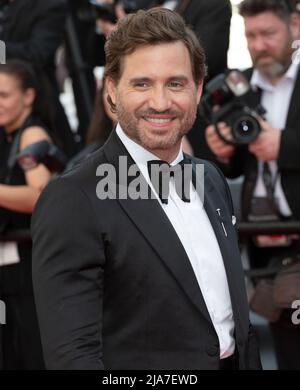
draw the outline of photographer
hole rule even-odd
[[[0,224],[1,234],[24,229],[29,231],[31,214],[42,189],[46,186],[50,178],[50,172],[42,164],[24,173],[17,162],[17,154],[31,144],[44,140],[51,141],[47,128],[48,117],[42,113],[49,111],[49,102],[44,102],[48,106],[43,106],[39,93],[38,82],[30,65],[20,60],[13,60],[0,67]],[[0,298],[6,303],[7,317],[7,324],[2,328],[3,339],[1,347],[4,363],[4,369],[44,369],[39,332],[32,290],[31,269],[31,241],[23,242],[0,242]]]
[[[299,38],[299,20],[294,13],[290,2],[273,0],[244,0],[240,5],[240,13],[244,18],[245,30],[248,46],[253,62],[253,69],[244,72],[255,92],[244,102],[254,108],[260,103],[266,111],[263,118],[257,119],[261,130],[256,139],[242,146],[225,143],[217,133],[214,125],[208,126],[205,132],[206,142],[215,160],[229,178],[245,175],[242,193],[242,208],[243,218],[253,221],[266,221],[300,219],[300,135],[299,131],[300,111],[300,75],[298,61],[293,61],[294,55],[293,42]],[[280,318],[271,325],[279,368],[299,369],[300,329],[291,323],[291,310],[283,310]],[[266,238],[257,237],[249,247],[250,261],[254,267],[266,266],[273,257],[288,253],[292,256],[299,252],[299,240],[291,241],[286,235],[281,243],[276,243],[272,237]],[[219,117],[218,129],[223,137],[233,138],[232,128],[228,125],[227,116]],[[247,125],[244,129],[246,134],[249,129]],[[216,112],[221,108],[215,107]]]

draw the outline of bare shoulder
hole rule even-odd
[[[38,126],[30,126],[24,130],[21,136],[20,145],[20,150],[24,149],[24,148],[33,143],[40,142],[38,141],[46,140],[50,142],[52,142],[50,137],[46,130],[42,127]]]

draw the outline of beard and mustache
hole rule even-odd
[[[290,66],[292,62],[292,58],[294,50],[292,48],[292,40],[290,43],[288,42],[280,56],[276,56],[268,51],[264,51],[260,53],[253,57],[253,61],[254,67],[260,71],[267,79],[271,80],[275,78],[278,78],[284,75]],[[262,62],[262,60],[267,57],[273,59],[267,63]]]
[[[117,116],[124,132],[139,144],[149,150],[167,150],[181,140],[183,136],[187,134],[195,122],[197,110],[197,104],[195,100],[195,104],[191,106],[187,112],[183,112],[179,110],[172,109],[162,112],[158,112],[150,108],[146,109],[139,109],[132,113],[126,110],[120,101],[117,105]],[[162,115],[162,114],[173,118],[176,122],[172,131],[162,136],[159,134],[156,135],[143,131],[143,127],[140,123],[140,120],[148,116],[155,115]]]

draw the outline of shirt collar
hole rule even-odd
[[[116,132],[122,142],[131,156],[135,162],[139,165],[147,166],[147,162],[151,160],[160,160],[160,158],[150,152],[127,136],[124,132],[119,123],[118,123],[116,128]],[[170,165],[175,165],[184,159],[183,158],[182,145],[177,156]]]
[[[251,86],[255,88],[259,88],[266,91],[273,91],[276,86],[272,85],[257,69],[254,69],[253,74],[250,81]],[[285,80],[290,80],[294,82],[296,79],[299,67],[296,61],[293,61],[290,66],[286,72],[282,77],[280,81]]]

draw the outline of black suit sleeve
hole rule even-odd
[[[260,357],[259,348],[257,337],[252,325],[253,324],[249,324],[248,343],[248,355],[247,353],[248,359],[248,365],[247,369],[250,370],[261,370],[262,366]]]
[[[6,49],[8,58],[17,58],[25,60],[34,64],[35,66],[40,67],[53,62],[56,51],[63,41],[64,36],[67,11],[67,6],[64,0],[50,0],[46,1],[40,1],[40,10],[32,29],[29,40],[23,41],[15,41],[6,40]],[[26,15],[20,15],[20,17],[26,17]]]
[[[102,342],[101,337],[102,315],[103,271],[105,257],[101,237],[97,233],[96,222],[88,199],[82,191],[69,183],[67,179],[57,179],[49,185],[42,194],[33,215],[32,224],[33,248],[33,275],[34,291],[41,333],[44,356],[47,369],[96,369],[103,369],[102,358]]]
[[[228,164],[225,164],[221,162],[216,158],[216,162],[219,167],[222,171],[225,176],[229,179],[233,179],[237,178],[241,176],[245,173],[246,167],[246,159],[249,154],[248,149],[247,151],[247,146],[238,146],[235,151]]]
[[[289,128],[284,130],[281,135],[281,140],[278,159],[278,166],[280,170],[300,170],[300,138],[299,129],[293,129]]]

